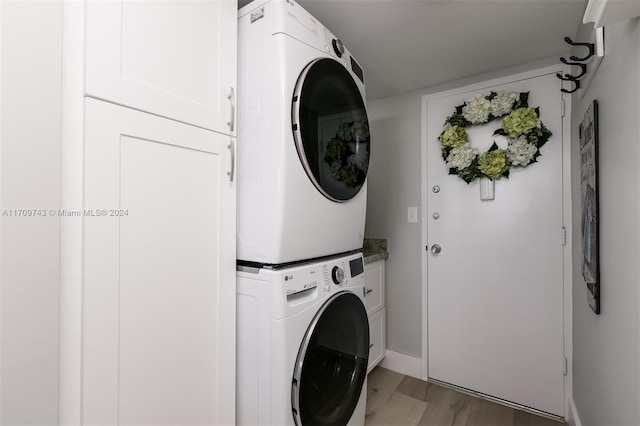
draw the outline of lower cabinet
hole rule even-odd
[[[386,308],[382,308],[382,309],[373,314],[369,315],[370,335],[370,342],[369,363],[367,372],[370,372],[374,367],[378,365],[385,356],[386,348],[386,331],[385,327],[386,319]]]
[[[84,204],[83,221],[84,248],[83,252],[82,331],[82,411],[84,424],[234,424],[235,348],[235,183],[230,179],[233,143],[231,137],[94,99],[86,99]]]
[[[368,372],[378,365],[385,356],[386,352],[386,318],[385,295],[385,260],[379,260],[365,265],[365,303],[369,319],[370,333],[370,346]]]

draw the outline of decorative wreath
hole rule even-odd
[[[457,175],[469,184],[478,178],[484,177],[494,180],[503,176],[508,178],[511,167],[525,167],[535,162],[540,155],[540,148],[548,141],[552,134],[539,119],[539,107],[533,108],[528,106],[529,91],[521,93],[502,91],[496,93],[492,91],[489,95],[478,95],[457,106],[454,113],[445,120],[445,128],[439,137],[442,148],[442,156],[449,168],[449,174]],[[504,117],[501,128],[494,131],[493,135],[505,136],[508,140],[508,147],[504,149],[499,148],[495,141],[488,150],[481,154],[470,143],[466,128],[474,125],[486,123]]]
[[[364,183],[367,174],[369,155],[369,146],[367,143],[367,154],[365,159],[359,163],[355,163],[355,153],[350,146],[356,143],[363,143],[368,142],[370,136],[368,124],[366,120],[357,120],[355,121],[342,123],[337,130],[335,137],[331,138],[328,142],[326,149],[324,160],[330,167],[331,176],[335,179],[344,183],[347,187],[354,188]]]

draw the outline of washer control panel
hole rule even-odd
[[[317,289],[324,293],[328,293],[338,288],[350,285],[359,285],[359,281],[364,278],[364,262],[361,253],[355,254],[336,259],[330,259],[311,265],[303,265],[279,271],[278,275],[283,287],[284,293],[288,298],[294,295],[302,296],[302,294],[311,294],[310,290]]]
[[[352,279],[364,273],[364,268],[363,259],[361,256],[350,259],[343,259],[336,262],[331,262],[323,265],[323,274],[325,289],[330,290],[332,285],[335,286],[348,286]]]

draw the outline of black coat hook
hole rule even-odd
[[[563,63],[567,65],[580,67],[581,71],[580,74],[573,76],[569,74],[564,75],[568,78],[557,77],[565,80],[569,80],[578,79],[582,77],[586,74],[587,70],[587,65],[582,63],[576,62],[571,62],[567,61],[564,57],[561,57],[560,60]]]
[[[556,77],[564,81],[576,81],[579,79],[569,74],[565,74],[564,76],[560,73],[556,73]]]
[[[576,56],[570,56],[571,61],[585,61],[587,60],[594,55],[595,51],[595,47],[593,43],[573,42],[570,37],[565,37],[564,40],[567,43],[573,46],[582,46],[587,47],[589,51],[587,55],[581,58]]]
[[[561,92],[566,93],[573,93],[580,89],[580,81],[576,79],[570,79],[574,84],[575,85],[574,89],[570,90],[567,90],[563,88],[562,87]]]

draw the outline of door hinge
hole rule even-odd
[[[561,238],[562,246],[565,246],[566,244],[566,229],[563,225],[561,232]]]
[[[563,367],[562,371],[565,376],[567,375],[568,367],[568,361],[566,357],[564,357],[563,360]]]
[[[565,100],[563,99],[561,99],[561,116],[564,117],[565,115]]]

